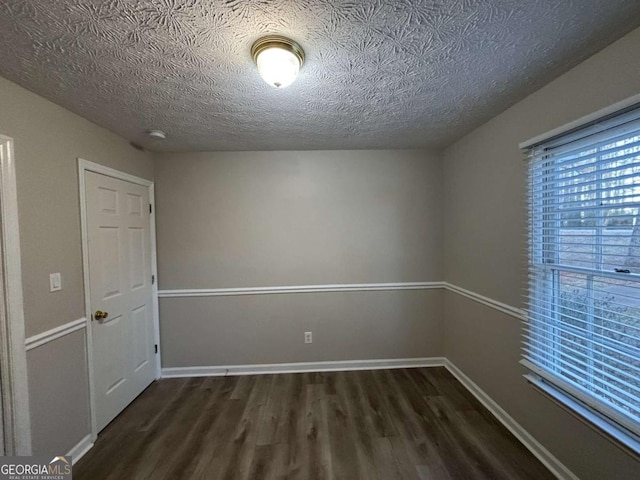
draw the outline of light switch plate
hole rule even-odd
[[[50,292],[60,291],[62,289],[61,280],[61,274],[59,273],[54,273],[50,274]]]

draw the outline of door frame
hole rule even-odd
[[[92,327],[92,314],[90,296],[88,241],[85,177],[87,172],[93,172],[148,188],[150,205],[152,205],[150,215],[151,265],[152,275],[156,276],[152,286],[152,311],[153,337],[158,349],[156,356],[155,378],[159,379],[161,375],[161,361],[159,323],[158,288],[156,241],[155,203],[154,182],[101,165],[78,157],[78,164],[82,245],[83,277],[86,325],[86,347],[89,382],[89,391],[92,441],[96,441],[98,433],[97,428],[95,400],[93,350]]]
[[[5,322],[0,323],[0,371],[2,378],[2,405],[0,409],[4,419],[5,455],[31,455],[31,437],[29,396],[27,370],[21,265],[15,161],[12,138],[0,134],[0,259],[2,263],[3,278],[0,287],[2,298],[0,305],[4,310]]]

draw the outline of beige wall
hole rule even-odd
[[[397,151],[240,152],[160,155],[155,158],[160,289],[389,282],[440,280],[442,275],[441,248],[441,166],[438,157],[425,151]]]
[[[122,138],[0,77],[0,133],[14,138],[18,189],[26,335],[30,336],[82,317],[84,310],[77,161],[79,157],[145,178],[152,178],[153,166],[150,154],[135,150]],[[62,273],[63,291],[49,294],[49,275],[52,271]]]
[[[155,165],[160,289],[244,287],[325,284],[438,281],[442,278],[441,165],[438,156],[424,151],[313,151],[177,154],[156,156]],[[181,366],[291,362],[322,360],[393,358],[441,355],[439,325],[441,291],[298,294],[260,297],[161,299],[163,367]],[[314,334],[313,346],[303,345],[303,331],[311,329]]]
[[[214,366],[375,359],[433,357],[442,355],[441,319],[442,315],[442,290],[413,290],[267,295],[196,298],[163,298],[160,303],[161,312],[162,354],[163,367]],[[305,331],[313,331],[313,344],[304,344],[303,340]]]
[[[87,365],[84,359],[86,355],[85,331],[76,331],[55,341],[48,343],[30,351],[28,355],[28,362],[31,420],[33,433],[32,438],[32,446],[33,454],[51,454],[66,453],[83,438],[90,433],[89,392],[86,380],[88,373]]]
[[[146,178],[152,178],[153,165],[149,154],[135,150],[122,138],[0,77],[0,133],[14,139],[16,165],[26,336],[32,336],[84,316],[84,307],[77,165],[76,157],[80,157]],[[64,454],[88,433],[88,391],[83,334],[74,334],[28,352],[30,397],[34,454],[51,453]],[[63,291],[49,294],[49,273],[61,272]]]
[[[517,144],[528,139],[603,108],[640,92],[640,70],[638,60],[640,33],[639,28],[457,142],[444,152],[444,257],[446,281],[516,307],[523,305],[526,282],[526,168]],[[555,455],[582,479],[640,478],[640,463],[557,407],[525,383],[518,365],[521,327],[517,320],[448,291],[445,296],[445,354]]]

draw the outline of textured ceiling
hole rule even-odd
[[[369,0],[0,0],[0,74],[91,120],[149,148],[173,151],[443,147],[639,25],[640,0]],[[290,36],[304,47],[307,59],[295,84],[279,91],[262,82],[250,57],[250,45],[261,35],[275,33]],[[143,136],[146,129],[162,128],[169,136],[165,142],[155,142]]]

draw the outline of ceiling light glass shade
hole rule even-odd
[[[269,84],[278,88],[282,88],[288,86],[295,80],[298,74],[300,65],[296,56],[290,52],[276,47],[264,50],[259,54],[256,62],[258,70],[262,78]]]
[[[262,37],[252,45],[252,55],[257,65],[258,70],[262,78],[269,84],[277,88],[283,88],[291,84],[296,78],[304,60],[304,53],[301,47],[293,41],[284,37],[274,36]]]

